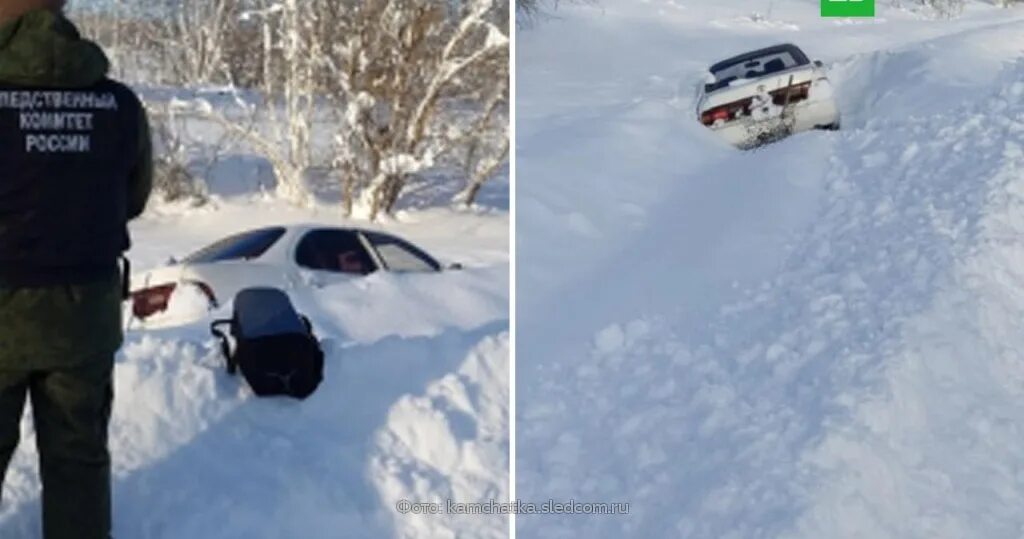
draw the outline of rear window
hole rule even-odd
[[[800,50],[790,46],[782,46],[739,56],[716,64],[710,70],[716,82],[707,85],[704,91],[709,92],[729,86],[734,81],[744,79],[756,79],[799,66],[808,64],[809,60]]]
[[[184,263],[208,263],[231,260],[242,260],[258,258],[273,246],[285,234],[285,228],[277,227],[250,231],[231,236],[201,249],[185,258]]]

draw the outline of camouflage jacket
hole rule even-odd
[[[83,285],[9,288],[0,287],[0,368],[46,368],[73,364],[84,358],[116,351],[122,342],[121,317],[121,285],[115,278],[105,282]],[[82,38],[73,24],[61,15],[42,10],[0,23],[0,83],[59,89],[73,89],[91,85],[106,77],[109,70],[109,60],[97,45]],[[144,113],[139,118],[141,140],[138,155],[126,155],[125,159],[137,160],[134,172],[126,183],[129,218],[137,217],[144,209],[152,187],[152,150],[147,119]]]

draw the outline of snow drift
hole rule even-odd
[[[446,260],[463,262],[466,270],[432,275],[379,274],[323,288],[289,290],[297,309],[310,317],[327,353],[324,384],[307,400],[255,399],[241,378],[228,377],[216,341],[209,335],[208,319],[230,315],[230,304],[195,324],[152,330],[130,329],[115,368],[115,403],[110,434],[114,476],[114,535],[129,538],[325,538],[348,537],[421,539],[463,536],[485,538],[507,537],[506,516],[401,515],[394,509],[398,500],[475,502],[508,499],[509,276],[508,213],[498,210],[461,211],[434,209],[406,212],[381,226],[414,239]],[[332,213],[298,208],[276,200],[254,198],[235,201],[218,200],[200,209],[158,204],[132,228],[136,247],[130,255],[138,268],[152,267],[236,231],[267,224],[311,221],[344,226]],[[22,424],[22,444],[8,472],[0,515],[0,537],[15,539],[39,537],[39,487],[32,424],[28,414]]]

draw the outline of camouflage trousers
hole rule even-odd
[[[5,472],[19,441],[19,425],[26,400],[31,399],[42,486],[43,538],[48,539],[109,539],[111,531],[111,499],[110,458],[107,445],[108,427],[113,396],[113,354],[90,358],[67,367],[41,370],[13,370],[8,367],[0,369],[0,479]]]

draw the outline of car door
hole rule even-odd
[[[441,265],[427,253],[408,242],[397,237],[377,232],[364,232],[364,235],[377,253],[379,259],[387,271],[396,272],[436,272],[441,270]]]
[[[308,232],[299,240],[295,252],[295,263],[308,275],[313,285],[323,285],[371,274],[381,269],[368,251],[357,232],[349,230],[317,229]]]

